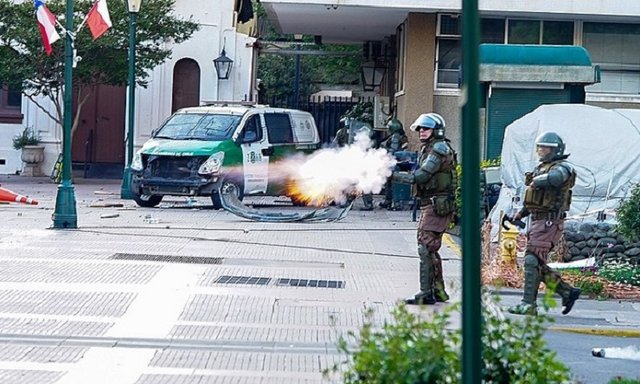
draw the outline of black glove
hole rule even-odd
[[[516,220],[512,217],[508,215],[505,214],[502,219],[502,220],[501,224],[503,228],[507,230],[509,229],[507,225],[506,226],[506,222],[508,222],[520,228],[520,229],[524,229],[526,226],[525,222],[524,222],[520,219]]]

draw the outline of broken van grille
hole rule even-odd
[[[198,177],[198,170],[202,163],[207,160],[207,156],[187,156],[183,157],[165,156],[159,156],[149,155],[147,161],[147,168],[153,177],[183,179],[191,177]]]

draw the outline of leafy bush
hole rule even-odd
[[[599,275],[604,278],[611,281],[628,284],[636,286],[640,286],[640,267],[631,264],[625,261],[619,260],[621,261],[605,262],[599,271]]]
[[[626,379],[622,377],[616,377],[609,382],[609,384],[640,384],[640,380],[638,379]]]
[[[633,241],[640,238],[640,184],[636,184],[631,191],[631,196],[627,199],[621,201],[619,206],[616,210],[617,222],[616,231],[621,234],[627,239]]]
[[[371,384],[394,383],[418,384],[443,383],[457,383],[461,381],[461,329],[449,329],[451,316],[458,306],[451,306],[425,320],[409,312],[403,303],[392,311],[393,321],[384,323],[381,329],[375,329],[371,323],[366,323],[357,336],[351,332],[348,337],[355,339],[356,346],[351,345],[342,337],[337,348],[348,358],[343,363],[334,366],[324,373],[341,372],[344,384],[367,383]],[[518,384],[541,383],[566,383],[570,377],[567,367],[557,360],[554,352],[548,349],[543,338],[544,323],[551,319],[546,315],[530,316],[514,320],[505,317],[495,304],[486,299],[483,308],[484,327],[482,337],[483,383],[511,383]],[[545,299],[546,304],[550,299],[550,294]]]
[[[26,127],[22,132],[22,133],[13,137],[13,149],[19,150],[26,146],[35,145],[40,144],[40,139],[39,134],[30,127]]]
[[[592,267],[564,269],[562,272],[566,274],[576,276],[574,283],[576,287],[581,289],[583,295],[586,295],[590,297],[603,299],[607,297],[605,293],[605,287],[602,281],[598,277],[598,268],[594,266]]]

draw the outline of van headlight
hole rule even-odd
[[[141,149],[134,154],[131,164],[131,169],[135,171],[142,171],[144,167],[143,165],[142,158]]]
[[[224,158],[224,152],[217,152],[209,157],[199,168],[198,173],[202,175],[209,175],[214,174],[219,172],[223,162]]]

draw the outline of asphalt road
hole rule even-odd
[[[622,348],[634,346],[640,351],[640,338],[615,337],[588,335],[554,331],[548,331],[545,336],[548,346],[557,353],[559,359],[569,367],[573,375],[580,383],[591,384],[608,384],[612,377],[619,375],[628,378],[640,379],[640,361],[620,359],[593,357],[591,352],[592,348],[603,348],[615,347]]]

